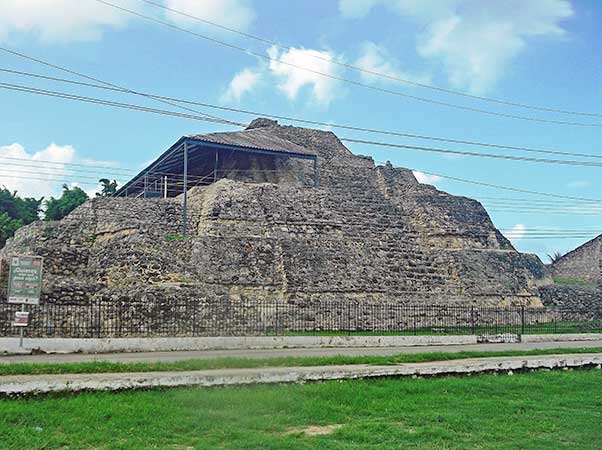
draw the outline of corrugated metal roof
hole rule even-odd
[[[268,128],[256,128],[241,131],[231,132],[222,132],[197,135],[190,135],[186,137],[196,140],[200,140],[213,143],[237,146],[241,147],[268,150],[277,152],[288,153],[293,153],[311,155],[317,154],[306,148],[272,134]]]

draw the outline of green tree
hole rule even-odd
[[[77,207],[88,200],[88,196],[81,188],[77,187],[70,188],[64,183],[62,195],[59,199],[52,197],[45,202],[46,209],[45,210],[45,220],[60,220],[67,215]]]
[[[0,191],[0,248],[4,246],[7,239],[13,236],[15,231],[22,226],[29,224],[39,219],[40,208],[44,198],[37,199],[33,198],[22,198],[18,196],[16,191],[10,191],[4,187]]]
[[[101,192],[96,194],[96,196],[111,196],[115,194],[116,193],[118,184],[116,180],[110,181],[109,179],[103,178],[98,181],[100,182],[102,186],[102,190]]]
[[[21,221],[17,219],[12,219],[7,213],[3,212],[0,215],[0,249],[4,246],[7,240],[14,235],[15,231],[23,225]]]

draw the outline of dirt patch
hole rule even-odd
[[[334,424],[330,425],[325,425],[321,426],[317,425],[305,427],[298,427],[292,428],[282,433],[283,435],[298,434],[303,434],[307,436],[312,436],[327,435],[332,433],[339,429],[344,425],[341,424]]]

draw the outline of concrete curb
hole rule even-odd
[[[532,356],[480,358],[386,366],[355,365],[333,366],[260,368],[250,369],[235,369],[170,372],[46,375],[0,376],[0,395],[7,396],[40,394],[53,392],[108,391],[165,387],[200,386],[204,387],[266,383],[285,383],[383,377],[459,375],[500,372],[510,373],[523,370],[576,368],[583,367],[600,367],[602,363],[602,354],[580,354],[574,355]]]
[[[560,342],[593,341],[602,339],[602,333],[577,333],[573,334],[526,334],[521,336],[521,342],[527,343],[548,342]]]
[[[48,353],[101,353],[124,352],[175,351],[206,350],[267,349],[296,348],[376,347],[393,347],[447,345],[468,345],[477,343],[477,336],[262,336],[250,337],[190,337],[142,338],[108,338],[104,339],[90,338],[77,339],[63,338],[25,338],[23,349],[19,348],[19,338],[0,338],[0,354],[27,354],[37,351]]]

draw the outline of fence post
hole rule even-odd
[[[102,299],[99,295],[97,306],[97,337],[100,338],[102,337],[101,333],[102,319]]]
[[[525,309],[524,305],[521,305],[521,337],[525,332]]]
[[[195,303],[188,299],[187,304],[188,302],[188,308],[192,302],[192,306],[193,309],[192,314],[192,336],[196,337],[197,335],[198,330],[197,325],[197,314],[196,307]]]
[[[476,335],[476,327],[474,309],[474,305],[472,305],[471,308],[471,325],[472,335]]]

